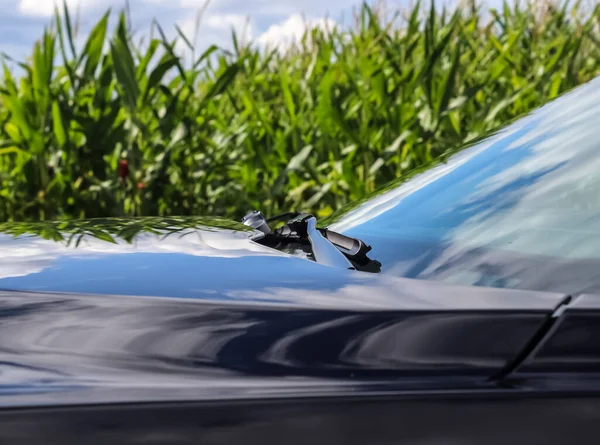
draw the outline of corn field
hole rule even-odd
[[[5,57],[0,89],[0,221],[130,216],[215,215],[237,218],[254,207],[268,214],[292,210],[310,210],[321,217],[391,181],[427,165],[600,73],[600,9],[583,8],[578,3],[510,3],[498,10],[488,10],[473,4],[453,11],[417,4],[411,10],[384,11],[364,5],[357,10],[352,24],[326,29],[309,29],[301,41],[282,52],[242,42],[232,33],[231,50],[210,46],[201,53],[181,31],[171,40],[157,22],[143,43],[131,34],[126,14],[102,16],[80,50],[75,43],[75,24],[66,5],[56,12],[54,20],[35,45],[28,60],[18,62],[18,74]],[[177,49],[183,45],[188,47],[184,58]]]

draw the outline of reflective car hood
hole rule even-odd
[[[268,302],[309,306],[376,308],[445,307],[449,309],[520,307],[546,309],[554,307],[558,299],[552,294],[533,292],[496,292],[497,296],[486,299],[484,295],[494,295],[493,289],[473,289],[340,269],[326,266],[265,247],[250,239],[256,232],[236,222],[214,218],[153,218],[105,219],[62,222],[10,223],[0,224],[0,290],[179,298],[212,301]]]
[[[115,219],[57,223],[8,224],[0,225],[0,406],[17,406],[238,398],[293,397],[360,394],[387,391],[475,388],[494,390],[490,377],[507,368],[564,298],[563,294],[456,286],[329,267],[260,246],[249,239],[255,233],[231,221],[196,218],[145,218],[121,220]]]
[[[9,223],[0,225],[0,245],[3,255],[0,259],[0,288],[6,289],[82,293],[158,296],[192,298],[210,291],[236,288],[236,283],[244,283],[243,288],[249,288],[267,274],[265,269],[276,268],[284,254],[252,242],[250,238],[255,232],[243,225],[227,220],[215,218],[142,218],[138,219],[101,219],[82,221],[27,223]],[[297,261],[302,268],[306,261]]]

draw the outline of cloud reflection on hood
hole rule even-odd
[[[0,250],[4,253],[0,258],[0,279],[25,276],[38,273],[50,267],[58,267],[58,259],[75,258],[83,261],[116,255],[124,255],[136,253],[159,254],[174,253],[193,256],[235,258],[255,255],[266,256],[281,256],[279,252],[250,241],[251,231],[241,230],[232,223],[234,228],[219,226],[220,220],[200,219],[161,220],[156,218],[128,220],[102,220],[85,222],[55,223],[51,222],[31,223],[9,223],[0,225]],[[174,225],[178,221],[185,221],[181,226]]]

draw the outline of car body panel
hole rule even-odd
[[[302,306],[311,308],[413,310],[553,310],[565,296],[559,293],[528,291],[506,291],[492,288],[448,285],[443,283],[412,280],[380,274],[372,274],[330,267],[264,247],[250,240],[255,233],[233,223],[227,229],[211,219],[183,218],[179,219],[139,218],[60,223],[9,223],[0,225],[0,248],[6,253],[0,259],[0,289],[18,291],[177,298],[219,302],[258,302]]]
[[[496,395],[484,394],[440,394],[412,396],[387,396],[292,399],[286,400],[263,400],[165,404],[123,404],[117,405],[0,411],[0,442],[10,444],[86,444],[90,445],[155,444],[177,445],[218,444],[304,445],[308,443],[335,445],[447,445],[534,445],[597,444],[597,424],[600,420],[600,398],[567,398],[514,393]]]
[[[282,397],[370,392],[374,389],[392,391],[491,388],[489,380],[508,366],[546,321],[552,309],[503,307],[502,294],[515,291],[492,290],[478,293],[479,300],[491,299],[487,307],[479,301],[472,309],[448,310],[443,293],[407,302],[405,309],[339,309],[253,302],[212,302],[186,299],[52,294],[6,291],[0,293],[0,348],[2,352],[0,406],[91,403],[89,402],[198,400],[260,396]],[[557,295],[537,295],[542,301],[559,301]],[[436,309],[435,300],[444,302]],[[418,295],[426,295],[422,286]]]
[[[550,331],[529,358],[519,369],[515,378],[544,378],[547,383],[551,379],[560,384],[572,388],[590,387],[591,383],[600,379],[600,295],[585,294],[578,297],[566,307]]]
[[[169,219],[143,218],[132,220],[110,220],[57,223],[6,224],[1,227],[0,244],[11,246],[0,263],[6,264],[0,284],[0,346],[3,376],[0,406],[22,406],[190,400],[303,397],[393,391],[495,389],[489,379],[507,368],[565,298],[565,294],[460,286],[333,268],[266,248],[252,241],[255,233],[233,223],[224,226],[212,219]]]

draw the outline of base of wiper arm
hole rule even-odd
[[[272,231],[268,224],[269,221],[282,219],[283,215],[274,218],[266,219],[261,212],[255,211],[243,217],[242,223],[257,230],[257,235],[251,238],[258,243],[272,247],[292,244],[301,245],[311,245],[313,258],[316,262],[349,269],[356,269],[367,272],[376,273],[381,272],[381,263],[367,257],[367,253],[371,250],[371,246],[358,239],[350,237],[325,229],[317,229],[317,221],[314,216],[306,213],[289,213],[284,215],[294,216],[284,226]]]

